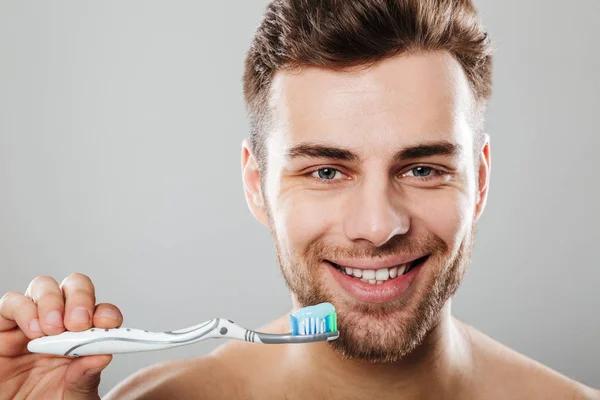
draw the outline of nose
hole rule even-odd
[[[359,187],[355,187],[355,191],[350,198],[350,203],[345,216],[344,225],[345,234],[351,241],[365,241],[376,247],[381,246],[397,235],[406,234],[410,227],[410,219],[407,212],[402,206],[398,194],[389,183],[368,184],[364,182]]]

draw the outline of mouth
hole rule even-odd
[[[421,268],[429,259],[430,254],[403,263],[394,265],[390,261],[389,265],[382,264],[382,260],[338,260],[340,264],[327,260],[323,260],[323,264],[327,266],[326,270],[334,285],[351,298],[359,301],[371,303],[389,303],[411,295],[414,291],[413,286],[417,285],[417,278],[425,268]],[[350,264],[348,266],[342,265],[342,262]],[[372,265],[374,269],[367,269]]]
[[[392,266],[391,267],[375,269],[364,269],[354,268],[337,264],[328,260],[323,260],[341,273],[355,280],[361,281],[364,283],[372,285],[381,285],[389,281],[393,281],[403,277],[412,271],[418,268],[425,263],[429,255],[426,255],[409,262]]]

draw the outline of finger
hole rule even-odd
[[[4,332],[12,329],[18,326],[23,331],[27,337],[31,339],[43,336],[42,330],[40,328],[36,306],[33,301],[22,294],[17,292],[9,292],[0,299],[0,332]]]
[[[20,329],[14,329],[0,333],[0,357],[15,357],[23,355],[29,352],[27,348],[27,345],[31,338],[30,338]]]
[[[41,323],[41,329],[47,335],[57,335],[65,330],[64,321],[64,298],[57,282],[51,277],[45,276],[41,276],[34,279],[30,284],[25,294],[32,299],[35,304],[37,304],[38,313]]]
[[[97,395],[101,372],[108,366],[112,359],[112,355],[99,355],[97,356],[85,356],[72,361],[65,374],[66,393],[65,398],[70,400],[85,399],[89,399],[91,395]]]
[[[65,301],[65,319],[64,317],[65,327],[70,331],[82,331],[92,327],[92,316],[95,310],[95,288],[90,278],[83,274],[75,273],[67,277],[60,285]]]
[[[113,328],[120,327],[123,321],[123,317],[118,307],[111,304],[106,303],[102,303],[97,305],[93,318],[93,326],[103,328]]]

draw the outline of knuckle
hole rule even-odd
[[[48,283],[56,283],[55,279],[54,278],[50,276],[42,275],[43,276],[38,276],[32,280],[31,284],[29,285]]]
[[[43,276],[38,276],[31,281],[25,293],[25,296],[29,297],[35,302],[40,295],[40,294],[44,292],[48,287],[57,286],[57,282],[53,277],[49,276],[41,275]]]
[[[2,306],[6,306],[6,304],[17,297],[21,295],[21,293],[14,291],[10,291],[6,293],[0,298],[0,308],[2,308]]]
[[[27,292],[31,292],[32,288],[49,284],[56,284],[56,280],[49,276],[44,276],[38,276],[32,280],[28,287]]]
[[[64,279],[61,285],[62,286],[72,284],[91,284],[92,282],[90,278],[87,275],[77,272],[73,273],[72,273]]]

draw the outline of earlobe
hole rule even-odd
[[[252,152],[249,142],[245,139],[242,144],[242,158],[241,156],[242,177],[244,188],[245,197],[249,208],[254,217],[266,226],[268,227],[265,209],[265,203],[261,186],[261,179],[260,172],[257,161]]]
[[[476,222],[483,212],[486,204],[489,188],[491,165],[491,152],[489,134],[484,134],[483,146],[482,147],[479,154],[479,163],[477,185],[477,198],[475,220]]]

